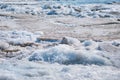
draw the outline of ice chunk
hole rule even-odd
[[[99,49],[103,51],[104,51],[111,53],[119,53],[120,52],[120,48],[113,45],[111,44],[113,43],[103,43],[99,44]]]
[[[63,37],[61,41],[61,44],[66,44],[71,45],[76,44],[80,44],[80,41],[78,39],[70,37]]]
[[[87,40],[86,41],[85,40],[83,44],[85,45],[83,46],[88,46],[92,45],[92,41]]]
[[[13,45],[19,45],[20,43],[20,45],[25,43],[28,42],[35,42],[39,36],[40,37],[42,34],[43,36],[43,32],[39,32],[41,31],[34,33],[33,33],[26,31],[19,31],[15,30],[17,31],[7,31],[9,32],[5,31],[1,31],[0,33],[1,35],[0,36],[1,40],[5,40],[9,43]]]
[[[29,61],[43,61],[51,63],[57,63],[55,62],[62,64],[86,64],[84,65],[88,64],[92,64],[103,65],[107,65],[111,64],[109,60],[108,59],[103,57],[99,55],[96,54],[98,53],[92,52],[81,52],[74,50],[75,49],[67,45],[62,45],[64,44],[60,45],[47,49],[41,51],[37,51],[33,52],[33,54],[29,57]]]
[[[120,47],[120,42],[117,42],[115,41],[111,44],[118,47]]]
[[[55,10],[51,10],[51,11],[46,14],[48,15],[57,15],[57,12]]]
[[[9,44],[8,43],[4,41],[0,41],[0,48],[1,50],[5,50],[5,49],[9,48]]]

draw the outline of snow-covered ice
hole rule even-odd
[[[99,55],[96,54],[99,54],[91,51],[87,52],[89,51],[84,52],[86,51],[81,52],[77,51],[76,51],[68,46],[64,45],[58,45],[60,46],[56,46],[47,50],[41,51],[35,51],[31,57],[28,59],[31,61],[44,61],[52,63],[56,63],[55,62],[62,64],[67,64],[65,65],[70,64],[86,64],[84,65],[89,64],[104,65],[108,65],[112,64],[109,60]]]
[[[0,48],[0,57],[1,55],[0,64],[0,69],[1,73],[0,76],[0,80],[28,80],[35,80],[33,79],[42,80],[40,79],[47,80],[57,80],[55,79],[64,80],[89,80],[93,79],[104,80],[108,79],[111,80],[118,80],[120,77],[120,44],[119,46],[120,41],[119,40],[113,41],[99,41],[89,40],[81,41],[75,38],[69,37],[63,37],[60,42],[60,40],[56,42],[49,42],[44,40],[44,44],[42,41],[38,42],[37,39],[43,36],[43,32],[38,31],[38,32],[20,31],[16,31],[0,31],[0,43],[1,41]]]
[[[31,5],[31,2],[25,3],[21,3],[23,2],[19,3],[15,2],[16,5],[13,5],[12,4],[8,2],[8,4],[6,1],[6,5],[3,1],[0,4],[0,10],[2,14],[3,14],[7,12],[14,14],[28,14],[41,16],[42,15],[69,15],[77,17],[81,17],[81,18],[85,17],[100,18],[98,17],[103,18],[120,18],[120,5],[118,4],[96,4],[98,3],[92,4],[79,4],[80,2],[78,1],[78,5],[73,5],[73,4],[70,5],[69,3],[70,1],[66,1],[64,2],[63,0],[64,4],[60,4],[62,3],[58,1],[59,2],[54,2],[54,1],[52,2],[48,1],[47,3],[47,0],[45,3],[43,0],[44,4],[43,5],[41,0],[40,2],[33,2]],[[97,2],[98,1],[94,0],[93,2]],[[75,1],[71,1],[71,4],[72,2],[76,2]],[[82,1],[87,3],[87,1]],[[101,1],[104,2],[108,0],[106,0],[105,1]],[[90,2],[92,2],[91,0]],[[66,4],[67,2],[68,4]],[[16,4],[18,4],[20,5],[18,5]]]
[[[10,62],[0,63],[0,72],[1,70],[0,77],[1,75],[0,79],[3,80],[32,80],[36,79],[39,80],[43,79],[41,80],[54,80],[58,79],[59,80],[92,80],[90,79],[95,80],[93,79],[104,80],[108,79],[111,80],[118,80],[120,77],[120,70],[118,68],[106,66],[90,65],[85,65],[87,66],[81,65],[70,65],[66,66],[66,65],[55,64],[51,64],[39,62],[38,63],[25,61],[12,61],[14,62]]]
[[[108,65],[116,67],[119,67],[120,65],[119,59],[120,55],[120,46],[113,45],[114,41],[102,42],[98,42],[91,40],[88,41],[88,40],[81,42],[78,40],[74,38],[68,37],[64,37],[61,41],[56,43],[57,44],[50,47],[45,47],[42,49],[39,48],[35,50],[29,50],[29,48],[28,49],[30,53],[31,51],[31,55],[28,56],[28,61],[40,61],[52,63],[56,63],[68,65],[69,64],[81,64],[85,65],[89,64],[89,65],[93,64],[98,65]],[[0,40],[1,38],[1,43],[4,43],[6,44],[2,46],[2,44],[1,45],[1,51],[2,51],[4,47],[4,51],[5,49],[6,51],[9,46],[21,46],[19,45],[24,44],[30,42],[30,41],[34,43],[34,44],[36,43],[42,45],[46,44],[41,42],[36,42],[38,36],[39,37],[42,35],[37,35],[37,33],[35,34],[30,32],[24,31],[1,31]],[[30,46],[29,47],[34,47],[30,45],[25,44],[27,45],[22,47]],[[119,40],[118,42],[115,43],[119,43]],[[47,41],[46,43],[48,43]]]
[[[79,0],[70,0],[72,1],[64,0],[8,0],[1,0],[0,3],[0,80],[120,80],[120,44],[119,31],[120,33],[119,25],[119,21],[117,21],[120,17],[120,5],[119,0]],[[92,19],[96,17],[96,21]],[[79,19],[82,18],[82,20]]]
[[[9,43],[16,45],[18,44],[22,44],[26,42],[34,42],[38,39],[36,38],[41,36],[42,34],[43,36],[43,32],[37,32],[33,33],[25,31],[12,31],[4,32],[6,31],[2,31],[1,30],[0,35],[1,33],[0,40],[5,40]]]

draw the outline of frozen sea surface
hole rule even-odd
[[[59,3],[68,4],[77,4],[75,5],[84,4],[92,4],[97,3],[98,4],[105,3],[103,4],[115,2],[120,2],[120,0],[55,0]]]
[[[119,80],[120,76],[120,69],[113,67],[105,66],[89,65],[83,66],[85,65],[68,65],[68,66],[57,64],[51,64],[39,62],[38,63],[25,61],[14,61],[12,62],[8,62],[0,64],[0,80],[57,80],[55,79],[60,80],[96,80],[94,79],[101,80]]]
[[[26,31],[1,31],[0,34],[0,42],[4,44],[5,45],[0,44],[0,57],[1,55],[0,62],[0,80],[36,80],[57,80],[55,79],[62,80],[96,80],[94,79],[101,80],[118,80],[120,77],[120,42],[118,41],[102,41],[104,42],[99,41],[87,40],[82,42],[74,38],[69,37],[65,37],[61,40],[57,42],[56,41],[51,43],[42,39],[41,40],[40,42],[37,41],[38,37],[41,37],[41,32],[34,33]],[[18,42],[22,41],[22,43]],[[14,42],[14,44],[12,43],[10,42]]]
[[[24,2],[25,1],[19,2],[7,2],[1,1],[0,5],[0,9],[1,13],[0,11],[1,16],[6,16],[2,14],[6,14],[6,12],[13,14],[25,14],[29,15],[28,14],[40,16],[47,15],[45,16],[49,15],[47,16],[55,15],[64,16],[68,15],[82,18],[88,17],[86,18],[119,18],[120,16],[120,7],[119,3],[120,1],[118,0],[116,0],[118,1],[113,3],[111,2],[115,0],[107,1],[109,0],[90,0],[74,1],[64,1],[60,0],[62,1],[44,1],[30,2],[32,1]],[[103,4],[107,2],[109,2],[112,4]],[[82,3],[87,3],[85,4]],[[91,4],[88,3],[93,3]],[[14,18],[13,16],[12,18]]]
[[[19,17],[22,22],[22,19],[27,22],[27,18],[20,18],[19,15],[23,15],[36,16],[39,18],[39,16],[45,17],[46,16],[72,16],[82,18],[120,18],[120,4],[115,2],[120,2],[120,0],[73,0],[67,1],[69,0],[57,0],[56,2],[52,0],[47,1],[43,0],[36,0],[38,1],[32,0],[16,0],[12,0],[8,2],[7,0],[1,0],[0,5],[0,22],[1,20],[0,26],[1,30],[0,31],[0,80],[119,80],[120,78],[120,40],[113,40],[109,41],[109,40],[104,41],[102,40],[98,41],[94,40],[85,40],[81,41],[75,38],[69,37],[64,37],[63,35],[63,39],[55,39],[43,38],[41,37],[45,34],[41,31],[34,31],[32,32],[24,30],[13,30],[14,28],[21,27],[21,26],[16,25],[21,23],[18,22],[16,23],[15,24],[13,20],[18,20],[19,22]],[[68,25],[60,22],[60,21],[56,21],[62,26],[63,25]],[[6,29],[6,31],[2,30],[2,27]],[[34,20],[29,18],[31,22]],[[40,24],[40,28],[42,26],[41,22]],[[31,23],[33,27],[35,25]],[[103,35],[103,33],[99,33],[100,31],[98,33]],[[53,22],[55,21],[51,21],[52,19],[49,21]],[[112,32],[112,30],[114,29],[110,28]],[[48,26],[49,22],[48,24],[45,24]],[[90,29],[92,29],[91,27],[90,25]],[[9,28],[10,26],[10,30],[8,30]],[[117,32],[115,35],[118,34]],[[110,3],[108,4],[105,3]],[[47,27],[43,28],[44,29]],[[119,27],[118,30],[119,32]]]

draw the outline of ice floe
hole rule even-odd
[[[1,31],[0,34],[1,43],[0,46],[1,53],[5,54],[5,56],[11,58],[20,59],[25,58],[29,60],[27,61],[40,61],[52,63],[56,63],[68,65],[71,64],[78,64],[89,65],[93,64],[98,65],[108,65],[112,66],[119,67],[120,63],[119,61],[120,59],[120,50],[119,41],[101,41],[87,40],[81,41],[75,38],[69,37],[62,37],[64,38],[56,42],[49,42],[41,38],[40,38],[43,34],[43,32],[36,32],[34,33],[26,31]],[[38,37],[41,41],[39,43],[38,41]],[[47,40],[51,40],[53,39],[49,39]],[[43,40],[44,42],[44,43],[42,42]]]
[[[4,4],[6,3],[2,2],[4,3],[0,3],[1,4],[0,7],[0,11],[2,11],[4,15],[4,12],[9,12],[13,14],[28,14],[41,16],[44,15],[69,15],[77,17],[81,17],[81,18],[85,17],[98,18],[120,18],[120,10],[119,6],[120,8],[119,4],[95,4],[97,3],[91,4],[79,4],[78,2],[78,5],[70,4],[65,4],[67,3],[61,4],[62,3],[55,1],[57,2],[53,1],[53,2],[48,1],[44,2],[44,0],[42,5],[42,1],[40,2],[39,2],[31,4],[26,4],[28,3],[24,4],[22,3],[18,5],[13,5],[8,3]],[[17,4],[17,2],[15,3]],[[21,5],[23,6],[20,6]]]

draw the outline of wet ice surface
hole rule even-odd
[[[40,37],[42,32],[36,36],[36,34],[31,32],[25,31],[1,31],[0,34],[0,42],[6,45],[0,45],[0,51],[2,58],[1,56],[0,69],[1,73],[0,74],[0,80],[35,80],[33,79],[42,80],[57,80],[55,79],[62,80],[95,80],[93,79],[104,80],[108,79],[111,80],[118,80],[120,77],[120,41],[98,41],[88,40],[82,41],[82,42],[74,38],[69,37],[65,37],[57,42],[49,42],[44,40],[43,42],[37,42],[38,37]],[[16,44],[12,44],[8,41],[14,41],[12,42],[17,43],[22,40],[26,41],[24,43]],[[28,46],[29,42],[30,44],[29,39],[33,44],[29,45]],[[20,50],[18,51],[14,50],[15,48]],[[9,56],[9,54],[11,54],[14,56]],[[35,37],[30,37],[30,36],[34,36]],[[24,46],[20,45],[24,44]],[[33,45],[36,44],[38,45]]]

